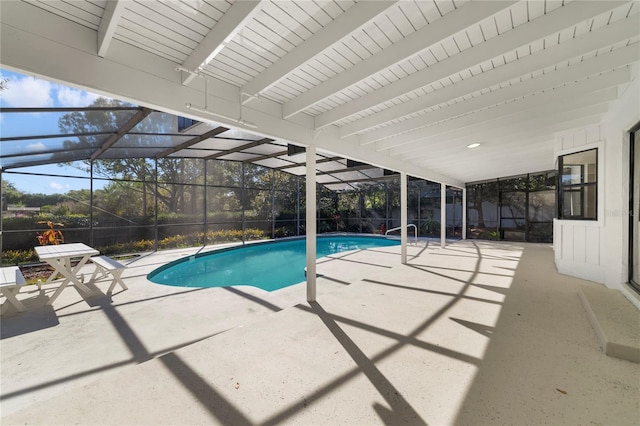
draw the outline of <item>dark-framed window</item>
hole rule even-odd
[[[598,155],[597,148],[565,155],[559,157],[558,186],[558,218],[566,220],[597,220],[598,200],[597,188],[598,170]]]

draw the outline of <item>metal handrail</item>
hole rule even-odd
[[[409,224],[408,223],[407,228],[412,227],[414,228],[414,239],[416,243],[418,241],[417,232],[417,226],[414,224]],[[387,237],[390,232],[400,230],[402,229],[402,226],[394,228],[393,228],[386,231],[385,233],[385,237]]]

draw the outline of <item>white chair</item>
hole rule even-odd
[[[18,266],[4,267],[0,268],[0,292],[8,299],[0,308],[0,315],[4,314],[10,305],[12,305],[20,312],[26,311],[26,307],[17,299],[16,295],[26,283],[25,279],[20,270]]]
[[[117,283],[125,290],[129,289],[122,280],[121,276],[126,266],[111,258],[106,256],[95,256],[90,258],[90,261],[96,265],[96,268],[91,278],[92,283],[99,272],[103,278],[109,275],[113,277],[109,288],[106,294],[110,295]]]

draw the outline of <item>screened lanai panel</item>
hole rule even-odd
[[[345,169],[346,167],[346,160],[336,161],[322,162],[318,162],[318,158],[317,160],[316,169],[322,172],[326,172]]]
[[[221,157],[221,159],[235,161],[247,161],[257,156],[255,154],[251,154],[239,152],[235,152],[237,153],[232,153]]]
[[[89,138],[67,137],[45,138],[38,137],[28,138],[18,141],[2,141],[0,147],[0,153],[2,157],[19,155],[55,153],[62,154],[65,153],[60,151],[76,151],[80,149],[97,149],[109,136],[101,135]]]
[[[236,187],[241,187],[242,183],[242,170],[243,166],[242,163],[219,160],[210,160],[206,162],[206,166],[207,184],[213,186]]]
[[[144,158],[136,158],[134,159],[128,158],[126,159],[98,159],[93,161],[93,170],[94,178],[100,178],[118,180],[137,181],[154,182],[156,170],[154,159]],[[126,164],[128,167],[120,167],[119,164]]]
[[[118,126],[127,121],[135,114],[138,110],[98,111],[47,111],[42,108],[34,108],[32,112],[9,112],[11,108],[4,109],[0,116],[2,123],[0,131],[2,138],[30,136],[60,135],[69,133],[102,132],[114,132],[118,130]],[[100,118],[109,113],[112,118],[107,120]]]
[[[115,144],[104,152],[100,157],[107,158],[118,158],[125,154],[126,157],[128,150],[136,150],[142,148],[147,150],[148,156],[152,157],[166,150],[177,146],[191,139],[193,136],[159,135],[160,134],[149,135],[135,134],[129,133],[120,138]],[[114,154],[110,151],[116,151],[118,154]]]
[[[178,117],[178,127],[181,133],[186,134],[194,135],[198,135],[206,133],[206,132],[223,126],[220,124],[213,122],[202,122],[188,118],[184,117]]]
[[[256,141],[262,139],[262,137],[256,135],[248,132],[236,129],[229,129],[211,139],[225,139],[243,141]],[[198,124],[183,131],[184,134],[198,135],[206,133],[206,132],[220,127],[225,127],[215,123],[198,123]]]
[[[191,148],[200,149],[230,150],[239,148],[248,143],[252,142],[254,140],[247,140],[241,139],[239,140],[235,138],[231,139],[226,136],[227,132],[225,132],[223,136],[210,138],[204,141],[198,143],[191,146]]]
[[[359,172],[362,178],[380,178],[385,176],[384,174],[384,170],[380,168],[370,168],[372,169],[367,169]]]
[[[250,188],[255,188],[270,189],[272,186],[273,170],[268,168],[253,164],[248,163],[244,165],[244,183],[245,187]]]
[[[350,171],[348,172],[343,172],[335,173],[334,176],[341,180],[346,181],[361,179],[366,178],[368,177],[362,172],[360,171]]]
[[[321,184],[336,182],[338,182],[342,181],[341,179],[335,176],[331,175],[320,175],[316,176],[316,181]]]
[[[336,192],[351,191],[355,189],[352,185],[345,183],[339,182],[341,183],[335,183],[323,184],[326,188]]]
[[[149,147],[126,147],[124,148],[112,147],[106,151],[100,158],[105,159],[115,159],[138,158],[154,157],[158,154],[162,152],[168,148],[166,147],[159,147],[160,149],[153,148]]]
[[[21,167],[28,165],[33,165],[40,164],[49,163],[53,162],[52,158],[52,154],[29,154],[31,155],[20,156],[16,156],[8,157],[2,156],[0,159],[0,168],[7,169]]]
[[[132,128],[130,132],[133,133],[153,133],[174,134],[178,134],[178,121],[177,116],[170,114],[157,111],[153,111]]]
[[[94,151],[93,149],[82,149],[74,151],[64,150],[59,152],[10,156],[5,156],[3,151],[0,160],[0,168],[6,169],[13,168],[24,167],[32,165],[58,163],[65,163],[80,159],[89,158]]]
[[[261,165],[266,167],[275,168],[291,165],[291,161],[290,161],[277,157],[273,158],[270,158],[258,161],[255,161],[255,164]]]
[[[292,155],[288,155],[287,154],[286,159],[292,161],[290,162],[304,164],[306,161],[306,154],[307,153],[303,152],[301,153],[297,153]]]
[[[204,179],[204,170],[205,164],[201,159],[179,158],[163,158],[157,160],[158,170],[158,182],[162,182],[188,184],[202,184]]]
[[[183,149],[171,154],[167,155],[167,157],[180,157],[197,158],[201,158],[203,159],[216,154],[223,152],[222,150],[212,149],[196,149],[186,148],[188,149]]]
[[[255,158],[263,157],[265,155],[269,155],[277,153],[282,151],[282,147],[280,146],[268,144],[262,144],[248,149],[242,152],[247,154],[251,154]]]
[[[283,170],[287,172],[295,175],[302,176],[306,175],[306,168],[303,164],[302,166],[293,167],[287,166]]]

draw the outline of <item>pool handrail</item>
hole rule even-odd
[[[417,231],[417,226],[414,224],[409,224],[408,223],[407,228],[412,227],[414,228],[414,242],[416,242],[416,244],[418,240]],[[401,230],[402,228],[402,226],[394,228],[393,228],[386,231],[385,233],[385,237],[389,237],[388,236],[389,233],[394,231]]]

